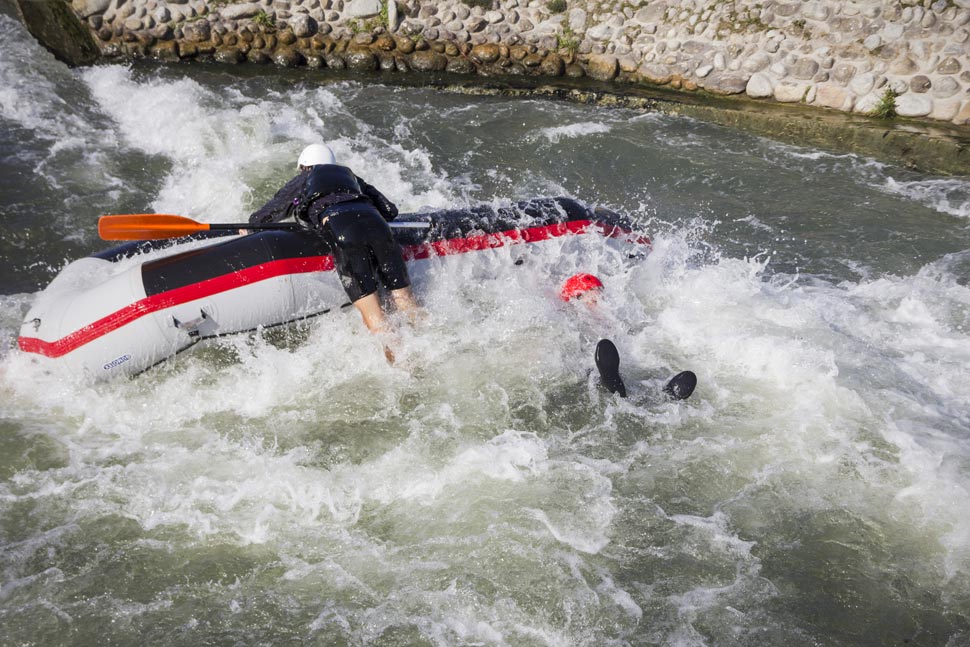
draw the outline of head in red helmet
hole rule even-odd
[[[588,298],[597,295],[603,287],[603,283],[594,275],[586,273],[579,273],[568,278],[563,285],[560,292],[561,297],[565,302],[575,298]]]

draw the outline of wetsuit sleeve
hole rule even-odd
[[[295,208],[299,201],[306,176],[301,173],[288,182],[262,207],[249,216],[249,223],[263,223],[278,222],[295,215]]]
[[[397,206],[384,196],[380,191],[357,176],[357,180],[360,187],[365,196],[370,199],[386,221],[392,221],[398,216],[398,210]]]

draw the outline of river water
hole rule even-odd
[[[784,145],[683,118],[532,100],[476,97],[319,78],[308,73],[198,66],[65,68],[38,48],[14,19],[0,13],[0,481],[0,642],[4,645],[923,645],[970,646],[970,178],[931,177],[858,157]],[[401,331],[407,366],[391,368],[352,311],[328,315],[296,329],[236,337],[193,351],[131,380],[91,384],[41,370],[15,348],[21,320],[37,294],[67,261],[106,247],[94,228],[99,214],[156,211],[216,222],[240,221],[289,177],[301,146],[321,139],[406,211],[563,194],[630,214],[654,237],[652,254],[617,265],[598,253],[545,254],[518,268],[488,255],[439,268],[418,291],[428,319]],[[615,339],[630,397],[623,401],[600,391],[589,371],[597,338]],[[607,288],[595,315],[560,303],[554,296],[560,279],[577,270],[598,272]],[[694,397],[678,404],[657,397],[664,378],[688,367],[700,377]]]

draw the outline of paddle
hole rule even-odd
[[[100,218],[98,224],[99,236],[105,240],[150,240],[179,237],[205,231],[220,230],[299,230],[304,228],[296,223],[247,223],[225,224],[202,223],[183,216],[162,214],[127,214],[123,215],[107,215]],[[432,226],[432,222],[389,222],[389,226],[397,228],[427,228]]]

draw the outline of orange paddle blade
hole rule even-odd
[[[209,224],[197,222],[184,216],[160,214],[129,214],[125,215],[107,215],[100,218],[98,224],[99,236],[105,240],[148,240],[168,238],[183,236],[209,229]]]

